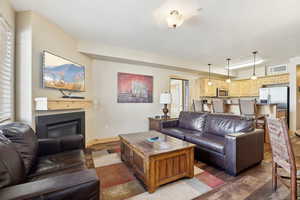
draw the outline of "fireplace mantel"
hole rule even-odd
[[[67,99],[60,98],[56,99],[52,99],[45,97],[37,97],[39,98],[35,98],[35,109],[38,111],[58,110],[68,110],[81,109],[85,109],[89,108],[92,104],[92,100],[82,99],[71,99],[65,98]]]

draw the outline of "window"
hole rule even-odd
[[[13,61],[13,35],[11,29],[2,16],[0,14],[0,123],[7,122],[14,120],[14,81],[13,74],[14,76]]]
[[[189,111],[189,101],[190,97],[189,92],[189,81],[187,80],[170,78],[170,89],[172,97],[171,110],[171,117],[178,117],[181,111]]]

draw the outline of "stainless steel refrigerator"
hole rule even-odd
[[[278,85],[274,86],[270,85],[263,88],[260,88],[259,93],[259,97],[260,103],[264,103],[277,104],[277,109],[282,109],[287,110],[287,121],[289,125],[289,87],[287,86],[282,86]]]

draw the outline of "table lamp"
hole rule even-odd
[[[160,104],[164,104],[163,112],[164,114],[164,118],[167,119],[168,117],[167,112],[168,114],[169,109],[168,111],[167,105],[170,104],[171,104],[171,94],[166,92],[167,93],[162,93],[160,96]]]

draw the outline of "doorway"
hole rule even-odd
[[[181,111],[188,111],[189,109],[189,95],[190,97],[189,90],[189,80],[171,78],[170,81],[170,90],[172,97],[171,110],[170,114],[172,118],[177,118],[179,115]]]

